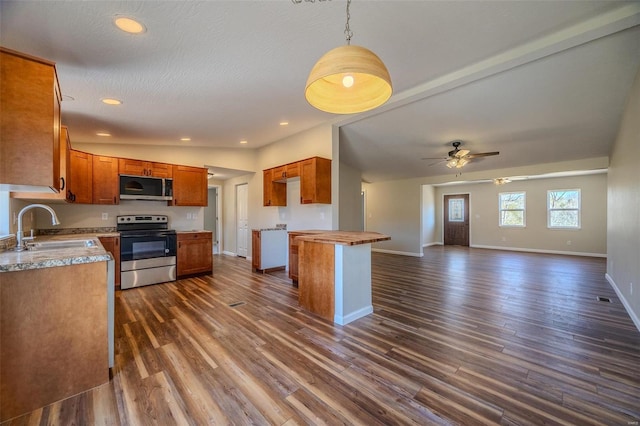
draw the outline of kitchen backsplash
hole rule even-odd
[[[128,201],[122,200],[119,205],[91,205],[69,204],[49,204],[55,211],[61,223],[58,227],[51,224],[51,219],[48,213],[41,209],[35,209],[36,215],[36,227],[40,230],[72,228],[97,228],[116,227],[116,217],[120,215],[137,214],[152,214],[167,215],[169,219],[169,227],[178,231],[197,230],[202,230],[204,222],[204,207],[180,207],[166,206],[166,202],[154,201],[140,201],[134,200]]]

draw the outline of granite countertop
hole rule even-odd
[[[375,232],[347,231],[296,231],[299,232],[307,232],[307,234],[296,237],[296,240],[330,244],[347,245],[354,245],[367,244],[382,241],[391,240],[389,236]]]
[[[103,232],[105,233],[82,234],[63,234],[52,236],[37,236],[34,242],[45,241],[58,241],[82,239],[93,239],[98,243],[93,247],[81,247],[26,251],[17,252],[12,250],[0,252],[0,273],[63,266],[112,260],[111,255],[105,251],[103,247],[98,240],[98,236],[118,236],[119,234],[115,232]]]
[[[275,228],[266,228],[252,229],[252,231],[285,231],[286,233],[286,229],[282,228],[277,228],[273,227]]]

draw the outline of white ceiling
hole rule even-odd
[[[499,156],[474,160],[463,170],[474,171],[607,156],[616,133],[629,89],[640,64],[640,2],[604,1],[450,1],[352,0],[351,14],[352,43],[366,46],[384,59],[392,78],[395,96],[379,110],[355,116],[337,116],[317,111],[306,103],[303,93],[308,72],[321,54],[344,43],[345,0],[293,3],[289,1],[87,1],[1,1],[0,6],[0,39],[3,46],[56,62],[63,95],[75,99],[62,102],[63,120],[76,142],[220,147],[252,150],[325,122],[337,123],[341,130],[341,160],[363,171],[364,180],[374,181],[456,173],[420,157],[445,157],[452,139],[462,139],[464,147],[474,152],[501,151]],[[133,16],[145,24],[148,32],[138,36],[121,33],[112,22],[115,15]],[[125,103],[111,108],[99,102],[102,97],[117,97]],[[96,137],[97,131],[110,131],[111,138]],[[186,135],[193,141],[179,142]]]

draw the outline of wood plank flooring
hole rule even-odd
[[[9,421],[6,425],[181,425],[236,424],[294,425],[498,424],[637,425],[640,420],[640,335],[605,277],[605,259],[495,251],[448,246],[427,248],[423,259],[373,253],[373,314],[342,327],[300,310],[297,300],[298,292],[282,274],[252,274],[250,262],[240,258],[214,255],[214,275],[118,292],[116,296],[116,367],[108,384]],[[596,301],[598,295],[610,298],[612,303]]]

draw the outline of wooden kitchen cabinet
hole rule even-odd
[[[50,191],[57,192],[61,190],[60,169],[60,107],[61,95],[54,63],[0,47],[0,124],[0,184],[9,185],[11,189],[19,189],[23,185],[45,192]]]
[[[180,278],[186,276],[198,274],[212,274],[212,232],[208,231],[201,231],[199,232],[177,232],[177,277]]]
[[[93,155],[92,176],[92,204],[108,204],[112,205],[119,204],[119,179],[118,175],[119,165],[119,159],[114,157]]]
[[[252,230],[252,270],[259,270],[261,263],[261,251],[260,230]]]
[[[273,169],[268,169],[263,171],[263,206],[286,206],[286,183],[282,182],[275,182],[273,178]]]
[[[152,162],[148,161],[120,158],[119,161],[119,173],[124,175],[145,176],[149,176],[165,178],[171,178],[173,175],[173,164]]]
[[[68,130],[66,126],[62,126],[61,130],[60,153],[59,157],[60,165],[60,191],[56,193],[54,192],[11,192],[11,198],[43,200],[66,200],[67,195],[69,166],[70,160],[70,140]]]
[[[71,149],[70,151],[69,164],[67,200],[73,202],[83,204],[91,204],[93,200],[93,155],[88,153],[83,152]]]
[[[115,289],[120,290],[120,236],[104,236],[98,238],[106,251],[111,253],[114,259],[115,281]]]
[[[173,189],[174,197],[172,203],[175,206],[208,206],[208,181],[207,176],[208,170],[204,168],[185,166],[173,165]]]
[[[319,203],[326,204],[331,204],[331,160],[318,157],[314,157],[300,162],[300,198],[301,204]]]

